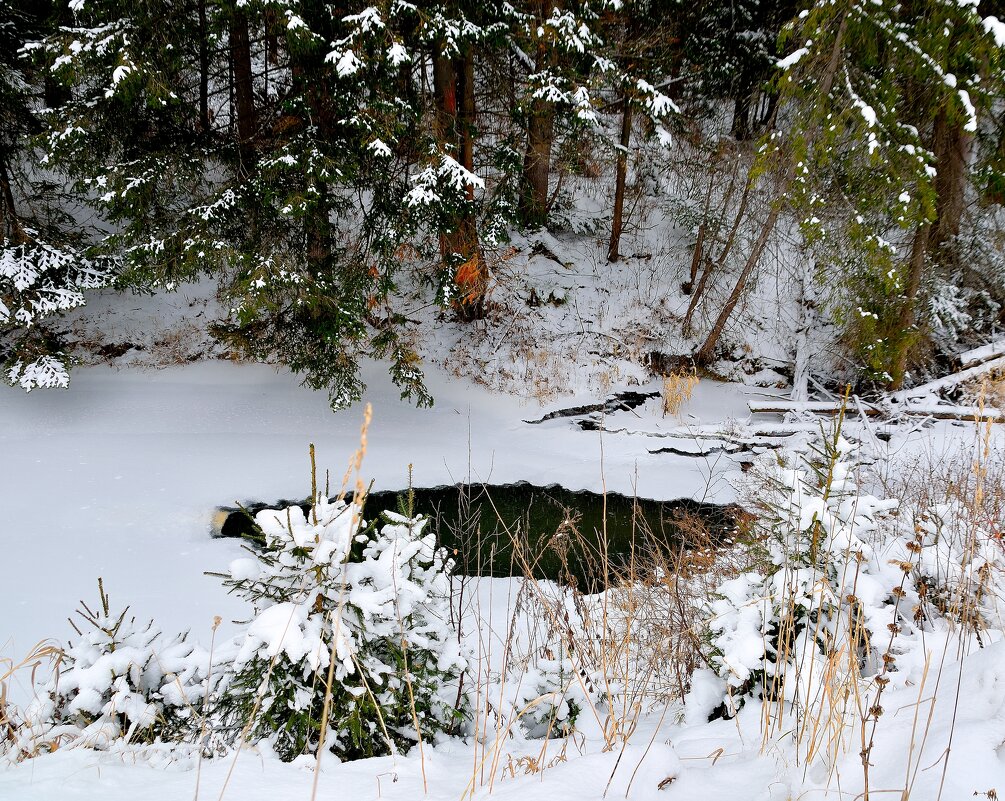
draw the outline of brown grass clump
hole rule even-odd
[[[53,643],[44,641],[36,644],[22,660],[16,662],[10,657],[0,658],[0,756],[15,762],[31,758],[45,750],[54,750],[57,743],[31,743],[30,747],[20,742],[22,731],[26,725],[18,708],[10,701],[9,690],[12,680],[20,673],[27,673],[30,686],[36,686],[38,670],[45,663],[54,663],[62,657],[64,651]]]
[[[689,371],[681,368],[673,371],[663,377],[661,394],[662,402],[663,416],[671,415],[678,416],[684,404],[690,400],[695,389],[700,382],[694,367]]]
[[[988,405],[1001,410],[1005,410],[1005,369],[999,369],[991,372],[987,377],[987,403]]]

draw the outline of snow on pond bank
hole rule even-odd
[[[528,740],[517,734],[500,746],[497,777],[490,782],[491,769],[474,767],[495,744],[490,731],[487,745],[452,739],[426,749],[422,760],[414,748],[407,756],[374,758],[340,764],[329,754],[323,759],[315,796],[326,801],[454,801],[492,798],[501,801],[593,801],[627,799],[631,801],[817,801],[862,798],[862,771],[855,733],[850,731],[839,756],[840,788],[797,757],[790,738],[782,734],[762,749],[760,726],[764,708],[752,701],[736,719],[680,725],[675,707],[643,716],[628,746],[607,750],[595,727],[584,725],[585,731],[568,740]],[[919,697],[919,688],[909,687],[887,697],[889,713],[877,732],[871,798],[901,798],[907,785],[911,801],[962,801],[974,798],[994,798],[995,789],[1005,786],[1005,761],[1000,754],[1005,727],[1001,688],[1005,673],[1002,642],[971,655],[962,674],[951,658],[944,668],[946,685],[933,705],[931,692]],[[204,763],[196,770],[196,757],[182,748],[171,754],[165,748],[65,749],[0,770],[0,797],[6,801],[286,801],[312,800],[314,758],[285,764],[261,744]],[[526,775],[528,761],[549,766],[543,772]],[[937,652],[930,657],[937,665],[942,655]]]
[[[4,486],[4,581],[0,583],[0,656],[22,657],[39,638],[68,636],[65,618],[81,599],[94,601],[96,576],[102,575],[116,609],[127,603],[140,620],[152,617],[167,633],[190,628],[194,640],[207,644],[214,614],[229,619],[247,610],[204,570],[222,569],[241,552],[238,542],[208,538],[209,515],[215,505],[248,498],[303,497],[308,488],[307,444],[317,444],[320,465],[340,479],[347,456],[357,447],[361,410],[332,415],[323,396],[297,387],[294,377],[260,366],[205,363],[153,372],[91,368],[77,372],[70,392],[25,395],[0,391],[0,486]],[[326,756],[318,781],[319,799],[510,799],[664,799],[668,801],[767,801],[858,797],[863,781],[857,726],[849,726],[834,757],[838,782],[805,761],[786,730],[761,747],[765,708],[753,697],[734,720],[709,722],[676,706],[647,710],[625,750],[603,748],[599,721],[584,713],[569,741],[528,740],[519,730],[504,738],[491,765],[480,764],[495,742],[450,739],[404,756],[339,764]],[[378,364],[366,368],[374,414],[364,472],[378,488],[401,487],[412,462],[418,485],[457,480],[559,482],[569,487],[631,492],[636,476],[640,496],[728,498],[725,471],[734,463],[652,453],[651,434],[681,424],[658,414],[657,401],[611,416],[625,434],[605,434],[602,477],[600,435],[560,418],[529,425],[552,410],[597,399],[577,398],[548,406],[528,405],[434,373],[431,379],[438,406],[421,411],[399,402]],[[922,666],[922,681],[889,688],[873,752],[873,797],[888,796],[910,784],[912,801],[970,798],[1005,788],[1004,645],[996,629],[959,664],[955,642],[941,619],[903,666]],[[254,801],[312,798],[313,759],[284,764],[260,744],[231,755],[197,764],[190,748],[116,746],[108,751],[66,748],[0,770],[0,799],[7,801],[231,799]],[[516,648],[527,652],[542,640],[516,616],[528,613],[516,579],[479,579],[465,596],[462,628],[489,669],[502,669],[511,620]],[[912,433],[902,430],[875,453],[890,479],[955,458],[972,459],[974,439],[986,433],[990,447],[1001,448],[1004,425],[976,432],[973,426],[941,422]],[[684,411],[695,425],[746,419],[748,389],[705,381]],[[543,773],[526,775],[531,764],[548,765]]]
[[[206,362],[154,371],[91,367],[75,370],[69,391],[32,393],[0,388],[0,481],[4,499],[3,552],[7,569],[0,585],[0,656],[22,657],[39,639],[69,635],[66,619],[80,600],[94,598],[96,577],[101,576],[114,601],[172,631],[192,628],[196,638],[204,640],[215,614],[230,619],[238,607],[204,571],[220,569],[241,552],[239,543],[208,538],[210,516],[214,506],[250,499],[268,500],[309,495],[308,443],[316,443],[320,470],[329,469],[336,484],[358,444],[361,408],[332,414],[325,395],[300,387],[295,377],[266,366]],[[363,472],[379,490],[403,487],[412,463],[416,485],[430,486],[458,481],[559,483],[571,489],[612,490],[658,499],[685,497],[727,500],[729,489],[720,474],[733,463],[649,453],[646,442],[623,436],[605,436],[601,474],[601,437],[558,418],[538,425],[524,423],[555,409],[598,399],[576,398],[545,406],[504,396],[430,370],[429,379],[436,406],[421,410],[400,401],[381,364],[369,364],[363,371],[374,413]],[[685,413],[694,424],[745,418],[748,388],[702,381]],[[648,429],[680,425],[658,413],[659,398],[634,411]]]

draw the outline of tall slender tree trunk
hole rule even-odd
[[[690,267],[688,280],[682,284],[682,290],[684,294],[690,295],[694,292],[700,266],[704,260],[705,252],[705,240],[708,231],[711,200],[715,183],[714,177],[715,161],[714,157],[710,161],[710,168],[706,193],[701,220],[698,230]],[[724,211],[731,193],[727,193],[727,198],[723,205]]]
[[[0,152],[0,203],[0,241],[6,240],[15,245],[21,245],[28,241],[18,216],[13,194],[6,154]]]
[[[702,364],[710,362],[715,352],[715,348],[727,322],[741,297],[751,273],[758,263],[766,247],[781,211],[780,203],[774,203],[762,227],[758,237],[742,269],[739,277],[730,295],[717,318],[704,343],[694,357],[697,363]]]
[[[982,201],[997,205],[1005,205],[1005,179],[1000,174],[999,170],[992,170],[987,183],[982,189]],[[997,130],[994,163],[998,165],[1005,164],[1005,109],[999,109],[995,119]]]
[[[914,235],[901,311],[897,324],[897,340],[891,363],[891,389],[899,389],[903,384],[912,349],[917,341],[917,300],[925,274],[929,256],[947,266],[954,265],[958,258],[950,242],[959,235],[964,211],[968,161],[972,144],[972,135],[965,131],[961,121],[951,120],[944,109],[940,109],[934,119],[932,149],[935,155],[937,173],[933,183],[936,193],[936,218],[934,222],[920,225]]]
[[[264,30],[267,58],[267,62],[275,65],[279,65],[279,33],[280,27],[279,14],[275,8],[270,8],[265,10],[264,15]]]
[[[554,134],[554,114],[550,104],[539,100],[534,102],[534,109],[528,122],[528,142],[524,162],[524,184],[519,204],[522,219],[525,225],[536,227],[543,226],[547,221],[549,185],[551,165],[551,151]]]
[[[457,82],[454,61],[438,52],[433,59],[433,88],[435,104],[434,125],[434,136],[441,147],[448,147],[455,144],[456,136],[457,98]]]
[[[757,238],[742,269],[736,284],[703,344],[694,356],[695,361],[699,363],[708,363],[714,354],[715,348],[729,318],[736,306],[750,276],[760,259],[781,213],[783,198],[795,176],[795,164],[791,163],[787,170],[773,204],[761,227]],[[820,87],[820,96],[829,96],[838,72],[843,39],[848,27],[848,12],[845,12],[838,27],[828,63],[822,76]],[[806,151],[811,151],[815,137],[815,131],[811,130],[807,136]]]
[[[256,117],[254,99],[250,41],[247,13],[240,9],[235,9],[230,26],[230,54],[233,76],[238,140],[242,171],[247,171],[254,160],[254,139],[256,131]]]
[[[528,124],[528,135],[524,161],[523,184],[519,201],[520,216],[525,225],[535,227],[544,225],[547,219],[551,154],[554,137],[554,109],[551,103],[542,99],[535,99],[532,103]],[[535,61],[535,71],[540,72],[554,66],[555,50],[541,36],[538,40]],[[539,0],[536,24],[540,26],[551,16],[554,5],[553,0]]]
[[[940,259],[952,259],[952,254],[945,252],[946,245],[960,233],[962,218],[965,207],[965,194],[967,178],[967,164],[971,151],[973,136],[964,130],[962,121],[951,121],[944,109],[940,109],[934,121],[933,141],[937,172],[934,182],[936,193],[936,220],[932,230],[929,250]]]
[[[460,142],[461,164],[469,171],[474,172],[474,137],[475,115],[474,68],[473,54],[469,51],[466,55],[455,63],[455,67],[458,83],[459,106],[457,124],[457,131]],[[474,187],[468,184],[467,190],[468,200],[474,200]]]
[[[892,357],[890,389],[897,390],[902,386],[911,349],[917,338],[914,332],[916,321],[916,301],[921,286],[931,239],[932,224],[926,223],[919,226],[914,235],[908,269],[907,281],[897,326],[898,337],[895,352]]]
[[[629,97],[625,93],[623,100],[622,125],[616,171],[616,183],[611,235],[608,258],[609,262],[618,262],[620,257],[620,242],[623,230],[623,222],[629,150],[632,129],[633,107]]]
[[[732,226],[718,258],[714,261],[710,258],[705,259],[705,267],[695,288],[682,322],[682,331],[684,335],[690,337],[692,333],[693,316],[699,303],[704,296],[709,280],[714,271],[722,268],[733,249],[740,226],[745,218],[750,192],[754,182],[752,174],[748,174],[741,197],[739,206]],[[734,189],[731,185],[724,205],[727,205]],[[734,172],[733,183],[736,176]]]
[[[199,124],[202,133],[207,133],[210,128],[209,106],[208,102],[209,70],[209,50],[206,0],[199,0],[198,6],[199,28]]]
[[[745,141],[751,137],[752,127],[750,123],[753,90],[744,82],[739,91],[734,101],[734,109],[731,130],[731,134],[737,141]]]
[[[816,321],[817,295],[814,278],[815,266],[811,260],[807,259],[803,261],[799,277],[800,291],[799,307],[800,311],[799,321],[795,333],[792,388],[791,399],[795,401],[807,401],[809,397],[809,386],[812,356],[809,335]]]
[[[434,118],[434,133],[442,149],[453,151],[452,155],[469,171],[473,171],[473,130],[475,118],[474,71],[473,55],[468,51],[458,59],[451,59],[441,55],[435,55],[433,75],[436,110]],[[456,304],[457,316],[463,320],[479,319],[484,313],[484,301],[488,283],[487,265],[480,247],[476,220],[472,211],[467,211],[448,223],[448,227],[440,232],[439,239],[442,263],[451,271],[460,296]],[[468,200],[473,200],[473,186],[467,188]]]
[[[455,280],[462,294],[458,312],[461,319],[468,320],[480,319],[484,314],[484,302],[488,286],[488,268],[479,241],[476,218],[470,211],[461,218],[459,226],[461,252],[465,259],[455,274]],[[470,172],[474,173],[474,129],[476,112],[474,85],[474,54],[469,50],[456,66],[459,87],[460,103],[458,122],[461,163]],[[474,186],[467,185],[468,202],[474,202]]]

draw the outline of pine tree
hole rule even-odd
[[[0,362],[5,380],[29,391],[37,387],[65,387],[69,380],[61,345],[41,325],[46,317],[84,304],[84,291],[100,287],[108,281],[112,266],[107,260],[89,257],[87,234],[69,213],[75,203],[42,167],[37,166],[38,152],[33,140],[42,128],[43,105],[50,88],[27,61],[25,50],[50,27],[52,10],[45,4],[1,1],[0,6]]]
[[[359,505],[319,498],[307,517],[299,507],[261,512],[256,518],[264,537],[264,548],[253,557],[235,561],[224,584],[254,605],[256,615],[241,638],[216,714],[234,732],[247,727],[256,738],[268,738],[283,760],[318,752],[320,742],[345,759],[392,753],[451,728],[463,711],[452,706],[460,697],[456,685],[465,666],[455,634],[448,631],[448,563],[433,534],[422,533],[426,521],[385,512],[383,522],[363,523]]]
[[[218,277],[233,314],[223,332],[255,356],[279,356],[313,387],[328,389],[333,408],[345,406],[360,396],[359,356],[387,357],[403,394],[430,403],[417,368],[418,355],[400,339],[400,318],[391,301],[400,248],[416,225],[409,211],[408,140],[420,110],[398,95],[402,68],[414,55],[404,48],[398,27],[414,27],[414,8],[388,2],[389,16],[359,2],[357,11],[316,0],[219,4],[194,8],[160,0],[136,4],[94,0],[77,7],[75,25],[47,41],[55,71],[75,92],[50,127],[51,161],[77,179],[80,190],[94,196],[116,231],[103,242],[105,251],[123,258],[122,283],[145,287],[170,287],[208,272]],[[264,45],[249,32],[267,27],[282,40]],[[269,78],[252,68],[276,56]]]
[[[937,129],[953,128],[972,133],[978,129],[978,116],[1000,92],[997,66],[1002,53],[974,7],[933,0],[912,5],[850,2],[816,2],[787,26],[784,37],[798,47],[780,62],[781,126],[763,140],[754,174],[775,176],[775,198],[734,291],[698,355],[707,359],[781,212],[789,208],[798,218],[806,244],[822,267],[845,284],[834,305],[865,379],[896,387],[903,381],[910,351],[918,339],[916,308],[929,257],[931,226],[938,219],[939,175],[949,176],[948,155],[938,159]],[[960,191],[958,174],[941,193]]]
[[[598,93],[602,84],[616,84],[614,63],[610,59],[602,33],[605,11],[614,16],[624,9],[618,0],[598,0],[569,4],[546,0],[525,3],[514,29],[512,45],[526,73],[517,90],[517,115],[526,135],[519,203],[520,223],[527,227],[540,227],[546,223],[550,203],[549,188],[554,148],[564,140],[574,141],[585,134],[596,131]]]
[[[619,38],[612,42],[613,84],[618,91],[621,114],[620,136],[616,144],[616,182],[608,260],[615,263],[620,257],[620,242],[624,227],[624,208],[631,143],[637,114],[644,119],[650,132],[654,133],[664,146],[669,145],[671,138],[666,126],[671,119],[680,115],[680,110],[670,96],[674,73],[679,68],[680,52],[676,45],[676,16],[666,5],[648,0],[636,0],[625,9],[613,31]]]

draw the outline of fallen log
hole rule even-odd
[[[981,347],[961,353],[958,357],[959,363],[962,369],[967,369],[982,364],[1000,356],[1005,356],[1005,338],[1001,338],[993,341]]]
[[[784,446],[780,443],[774,442],[750,443],[728,443],[695,451],[668,446],[661,448],[648,450],[651,455],[667,454],[685,457],[700,458],[718,454],[729,455],[744,453],[758,454],[767,450],[777,450]]]
[[[789,401],[780,399],[769,401],[748,401],[748,409],[753,413],[766,413],[783,414],[791,412],[807,412],[823,415],[836,415],[845,409],[846,413],[854,413],[856,410],[838,401]],[[882,409],[873,405],[862,403],[862,411],[869,416],[880,416],[884,413]]]
[[[1001,356],[980,363],[972,367],[909,389],[898,391],[888,396],[888,400],[894,403],[902,402],[914,397],[933,395],[945,390],[978,378],[991,371],[997,369],[1005,370],[1005,356]]]
[[[1005,422],[1005,412],[993,407],[955,406],[940,404],[914,404],[895,410],[900,413],[915,416],[931,417],[937,419],[961,420],[971,422]]]
[[[935,403],[916,403],[885,407],[869,404],[862,404],[861,412],[869,417],[887,417],[901,415],[973,422],[1005,422],[1005,411],[990,407],[961,406]],[[750,401],[748,407],[752,413],[768,413],[783,414],[791,412],[809,412],[816,415],[837,416],[844,407],[840,402],[803,402],[781,401],[768,402]],[[853,414],[857,410],[846,408],[846,414]]]

